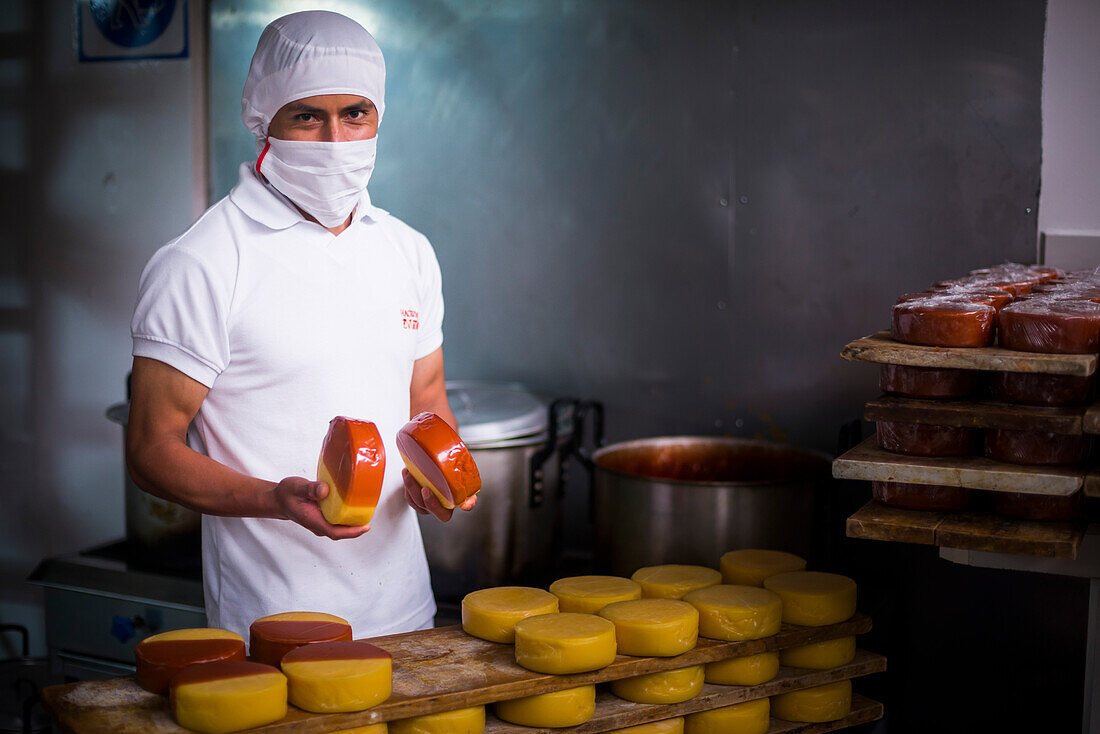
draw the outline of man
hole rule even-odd
[[[257,138],[257,161],[241,165],[239,184],[180,237],[156,252],[143,273],[133,323],[134,357],[127,457],[130,473],[144,490],[202,512],[204,587],[209,624],[243,633],[256,617],[283,611],[324,611],[348,618],[357,638],[430,626],[435,610],[415,510],[447,521],[451,513],[402,470],[394,436],[411,415],[429,410],[455,425],[445,392],[441,329],[443,308],[439,267],[426,238],[372,204],[366,189],[374,163],[377,132],[384,113],[385,66],[374,37],[352,20],[331,12],[311,11],[287,15],[267,26],[259,41],[244,89],[241,118]],[[329,420],[338,415],[374,421],[385,441],[388,459],[382,496],[370,527],[338,527],[325,521],[317,502],[334,489],[312,479]]]

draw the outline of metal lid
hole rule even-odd
[[[471,444],[494,442],[539,434],[548,429],[548,403],[517,383],[460,380],[447,382],[447,393],[450,406],[459,424],[459,433],[464,442]]]

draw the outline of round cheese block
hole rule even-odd
[[[909,397],[931,399],[942,399],[966,397],[974,392],[976,383],[975,372],[971,370],[944,368],[933,368],[888,364],[883,364],[880,369],[880,389],[887,393]]]
[[[1091,449],[1091,437],[1085,434],[1077,435],[1069,435],[1038,431],[1022,431],[990,428],[985,431],[985,456],[996,461],[1027,465],[1068,466],[1082,464],[1089,456]]]
[[[684,730],[684,717],[676,717],[619,729],[611,730],[611,734],[683,734]]]
[[[702,665],[649,674],[611,681],[610,686],[612,693],[618,697],[631,702],[650,704],[671,704],[680,703],[693,698],[701,692],[704,684],[704,670]]]
[[[365,641],[338,641],[305,645],[288,652],[282,659],[281,667],[289,682],[288,697],[290,703],[304,710],[319,713],[362,711],[388,699],[391,693],[392,673],[392,661],[389,653]]]
[[[674,656],[695,648],[699,632],[700,615],[696,608],[687,602],[669,599],[640,599],[613,603],[605,606],[598,615],[614,623],[618,654],[637,656]]]
[[[431,490],[444,508],[453,509],[478,492],[481,487],[481,478],[475,462],[470,452],[455,430],[444,420],[434,413],[424,412],[416,416],[398,431],[396,442],[407,469],[422,486]]]
[[[523,726],[549,728],[560,728],[581,725],[595,714],[595,686],[588,685],[494,703],[494,712],[498,718],[511,723]]]
[[[1095,374],[1087,377],[1038,373],[1000,372],[992,372],[989,380],[990,394],[996,400],[1016,404],[1040,406],[1071,406],[1091,403],[1094,398]]]
[[[782,600],[776,593],[757,586],[729,585],[719,585],[693,591],[684,596],[684,600],[694,606],[699,611],[699,627],[700,635],[707,638],[731,641],[752,640],[771,636],[779,632],[782,621]]]
[[[1072,521],[1081,518],[1085,511],[1084,492],[1079,490],[1067,496],[1036,495],[1023,493],[991,492],[994,510],[998,514],[1038,521],[1059,522]]]
[[[763,683],[773,679],[778,673],[780,665],[779,652],[767,652],[753,655],[731,658],[707,664],[705,668],[705,681],[712,684],[750,686]]]
[[[317,479],[329,486],[329,492],[319,503],[326,520],[334,525],[364,525],[370,522],[379,499],[385,472],[385,448],[375,423],[336,416],[330,423],[328,432],[324,440],[318,462]]]
[[[277,669],[264,664],[242,661],[224,661],[191,665],[180,672],[171,680],[169,694],[169,707],[176,722],[186,728],[210,734],[223,734],[268,724],[282,719],[287,714],[287,678]]]
[[[559,601],[556,596],[542,589],[510,586],[484,589],[466,594],[461,605],[461,618],[463,630],[468,634],[488,641],[511,644],[515,639],[515,624],[526,617],[559,612]]]
[[[763,581],[768,577],[775,574],[806,569],[806,561],[799,556],[782,551],[763,549],[741,549],[727,552],[721,556],[720,567],[723,584],[751,586],[763,586]]]
[[[249,627],[249,651],[251,660],[277,667],[286,653],[300,646],[320,642],[352,640],[352,629],[347,621],[334,615],[316,612],[287,612],[267,616],[257,619]]]
[[[690,714],[685,717],[685,734],[765,734],[770,726],[770,703],[767,697]]]
[[[1037,298],[1005,307],[998,316],[1001,347],[1021,351],[1051,353],[1095,353],[1100,351],[1100,304],[1086,301],[1041,299]]]
[[[150,636],[139,642],[134,651],[137,683],[146,690],[161,695],[168,694],[170,680],[183,669],[192,664],[233,660],[242,661],[246,660],[244,639],[239,635],[226,630],[211,628],[195,628],[169,631]]]
[[[801,571],[775,575],[765,581],[765,587],[779,595],[783,604],[782,622],[807,626],[822,626],[838,623],[848,619],[856,612],[856,584],[851,578],[831,573]]]
[[[643,597],[650,598],[681,599],[689,591],[722,583],[722,576],[718,571],[703,566],[670,564],[640,568],[630,578],[640,584],[643,591]]]
[[[798,722],[817,723],[840,720],[850,713],[852,689],[850,680],[844,680],[835,683],[794,691],[774,696],[772,702],[772,715],[779,719]]]
[[[970,496],[969,490],[965,488],[940,485],[928,485],[878,481],[873,481],[872,486],[873,497],[878,501],[889,506],[915,510],[932,511],[962,510],[969,506]]]
[[[977,429],[966,427],[931,425],[907,422],[887,421],[877,421],[877,438],[879,447],[887,451],[915,456],[932,457],[949,457],[970,455],[974,453],[980,433]]]
[[[906,343],[942,347],[983,347],[992,345],[997,312],[991,304],[950,297],[932,296],[927,298],[908,301],[894,305],[892,313],[892,335],[895,340]]]
[[[856,652],[856,640],[854,636],[849,636],[793,648],[781,650],[779,654],[781,664],[790,667],[817,669],[829,669],[848,664],[853,660]]]
[[[388,734],[388,727],[386,722],[348,729],[338,730],[337,734]]]
[[[557,613],[528,617],[515,624],[515,655],[517,664],[529,670],[550,674],[570,674],[591,671],[605,667],[615,660],[616,652],[616,631],[613,623],[597,615],[572,613]]]
[[[485,707],[480,705],[472,707],[397,720],[389,722],[389,734],[482,734],[485,728]]]
[[[560,579],[552,583],[549,588],[550,592],[559,598],[559,612],[596,613],[609,604],[616,602],[640,599],[642,595],[642,588],[636,581],[616,576],[586,575]]]

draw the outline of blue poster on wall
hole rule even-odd
[[[97,61],[186,58],[188,54],[187,0],[77,0],[79,59],[83,61]]]

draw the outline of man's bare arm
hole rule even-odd
[[[288,477],[277,483],[249,477],[191,449],[186,444],[187,429],[209,391],[206,387],[163,362],[136,356],[132,372],[132,393],[126,445],[127,467],[136,484],[147,492],[209,515],[288,519],[298,523],[318,535],[338,539],[357,537],[369,528],[330,525],[324,518],[317,503],[330,491],[325,484],[300,477]]]

